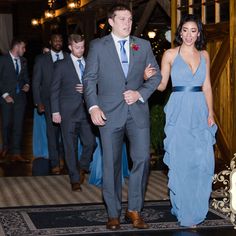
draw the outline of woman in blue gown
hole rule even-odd
[[[168,186],[170,190],[170,198],[172,206],[172,212],[177,218],[181,226],[194,227],[205,219],[209,206],[209,200],[212,188],[212,179],[214,172],[214,157],[213,146],[215,142],[215,133],[217,128],[214,119],[212,92],[210,78],[210,62],[208,53],[203,49],[204,43],[204,38],[202,30],[202,24],[196,16],[192,15],[186,15],[181,20],[176,33],[176,40],[179,46],[175,48],[167,50],[163,56],[161,66],[162,80],[157,89],[162,92],[166,87],[171,74],[172,84],[172,93],[164,110],[166,114],[164,149],[165,149],[164,161],[170,169],[168,175],[169,179]]]
[[[48,158],[47,138],[46,133],[46,123],[44,114],[38,114],[37,109],[34,109],[33,131],[33,156],[36,158]],[[97,186],[101,186],[102,182],[102,151],[100,141],[98,137],[96,137],[97,147],[93,155],[93,159],[90,165],[90,170],[89,183]],[[122,156],[122,160],[123,178],[129,176],[129,173],[127,157],[126,145],[124,142],[123,147]],[[81,153],[82,147],[81,143],[80,145],[80,141],[78,138],[78,151],[79,149],[78,158],[79,158]]]

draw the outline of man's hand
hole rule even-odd
[[[22,89],[22,91],[27,92],[28,92],[30,88],[29,84],[25,84]]]
[[[106,118],[102,110],[98,107],[95,107],[91,109],[90,113],[92,122],[96,125],[98,126],[102,126],[105,125]]]
[[[83,94],[83,85],[81,84],[76,84],[76,88],[75,86],[76,91],[82,94]]]
[[[141,98],[141,96],[139,92],[138,91],[128,90],[123,93],[124,97],[124,99],[128,105],[131,105],[140,99],[138,98]]]
[[[57,124],[61,123],[61,117],[60,113],[55,113],[53,114],[52,115],[52,121],[55,123],[59,123]]]
[[[14,99],[9,95],[8,95],[4,98],[6,102],[7,103],[14,103]]]
[[[45,108],[43,104],[38,104],[37,109],[38,113],[44,113],[45,112]]]

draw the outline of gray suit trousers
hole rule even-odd
[[[108,217],[113,218],[120,217],[121,212],[122,190],[122,147],[124,135],[128,138],[130,150],[130,155],[133,163],[129,178],[128,189],[128,210],[141,211],[143,205],[147,179],[149,171],[149,159],[150,137],[150,127],[141,128],[137,126],[130,114],[128,116],[126,123],[121,128],[110,127],[106,128],[106,126],[100,127],[100,131],[103,151],[103,187],[102,185],[104,199],[107,206],[108,213]]]

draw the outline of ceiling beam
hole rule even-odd
[[[140,35],[143,31],[150,17],[156,6],[157,2],[157,0],[149,0],[146,4],[146,6],[142,15],[140,18],[140,20],[136,29],[134,33],[135,36],[140,36]]]
[[[156,0],[157,2],[169,17],[171,17],[171,5],[169,0]]]

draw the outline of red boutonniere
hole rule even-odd
[[[131,47],[134,51],[138,51],[140,48],[140,46],[139,45],[135,43],[131,43]]]

